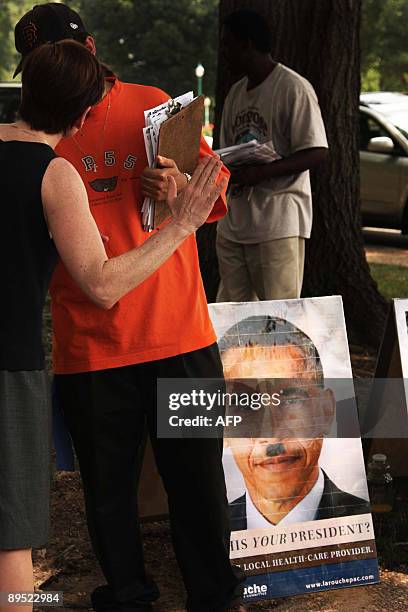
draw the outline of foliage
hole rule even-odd
[[[206,68],[203,84],[204,94],[214,96],[215,89],[215,75],[217,56],[218,0],[66,0],[67,4],[80,12],[90,32],[95,36],[100,58],[112,67],[124,80],[159,86],[174,95],[196,87],[195,67],[200,61]],[[370,91],[382,89],[408,91],[408,54],[406,50],[406,25],[408,21],[408,0],[363,0],[362,31],[362,91]],[[34,5],[33,0],[0,0],[0,80],[11,80],[18,57],[14,47],[13,27],[17,20]]]
[[[113,68],[123,80],[158,86],[174,96],[191,89],[197,90],[197,82],[194,71],[197,64],[202,63],[205,68],[203,87],[204,95],[215,96],[215,73],[217,56],[218,14],[218,0],[65,0],[67,4],[80,13],[90,33],[95,37],[99,58]],[[0,0],[0,80],[11,80],[18,57],[14,49],[14,25],[23,14],[33,6],[33,0]]]
[[[408,53],[406,43],[406,32],[408,20],[408,0],[363,0],[362,29],[361,39],[362,43],[362,63],[361,67],[362,81],[362,91],[386,90],[397,91],[408,91]]]
[[[16,66],[19,60],[19,54],[15,51],[14,42],[14,25],[20,19],[23,14],[33,6],[32,0],[0,0],[0,80],[11,80]]]
[[[98,57],[112,67],[123,80],[157,86],[165,90],[171,95],[178,95],[196,87],[195,67],[200,61],[204,66],[203,90],[206,95],[214,95],[215,87],[215,72],[217,52],[218,17],[218,0],[77,0],[68,4],[78,9],[85,22],[86,26],[95,38],[98,51]]]
[[[10,40],[9,36],[0,36],[0,80],[5,80],[7,77],[7,70],[4,66],[8,66],[11,50]],[[0,0],[0,32],[8,32],[11,28],[11,21],[9,11],[5,0]]]

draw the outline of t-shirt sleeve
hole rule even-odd
[[[328,148],[328,144],[324,124],[316,94],[311,84],[306,81],[302,81],[293,86],[288,93],[288,108],[290,112],[288,131],[290,139],[292,153],[305,149],[317,147],[321,147]]]
[[[227,186],[225,188],[215,203],[213,208],[206,222],[208,223],[216,221],[226,215],[227,209],[226,196]],[[202,136],[200,146],[200,157],[203,157],[207,155],[213,155],[214,153],[207,143],[204,137]],[[223,165],[220,172],[218,176],[217,182],[221,180],[223,176],[230,177],[230,173],[228,169]]]

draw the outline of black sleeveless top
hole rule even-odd
[[[42,312],[51,276],[57,260],[57,253],[53,242],[50,238],[44,216],[41,197],[42,179],[50,161],[56,156],[52,148],[42,143],[0,140],[0,189],[2,229],[0,239],[0,259],[2,266],[2,295],[0,299],[0,370],[39,370],[44,368],[44,354],[42,344]]]

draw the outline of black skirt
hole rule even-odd
[[[49,501],[51,472],[50,459],[51,437],[51,416],[48,377],[43,370],[27,371],[10,371],[0,370],[0,550],[31,548],[40,547],[47,543],[49,532]]]

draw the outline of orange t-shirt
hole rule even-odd
[[[136,288],[126,295],[110,310],[103,310],[94,305],[76,285],[62,264],[58,264],[51,285],[53,327],[54,331],[53,352],[53,364],[55,373],[73,373],[106,369],[170,357],[210,345],[216,338],[209,316],[200,272],[195,235],[184,241],[174,254],[154,273]],[[110,237],[104,246],[109,257],[117,256],[143,243],[151,235],[143,230],[141,224],[141,207],[143,200],[141,193],[140,176],[147,163],[142,129],[145,125],[144,111],[165,102],[170,97],[158,88],[123,83],[115,79],[113,87],[100,103],[91,110],[82,130],[72,138],[63,140],[57,148],[57,153],[71,162],[81,175],[87,190],[91,211],[101,233]],[[215,221],[226,213],[225,193],[216,203],[208,221]],[[200,155],[212,153],[210,149],[202,139]]]

